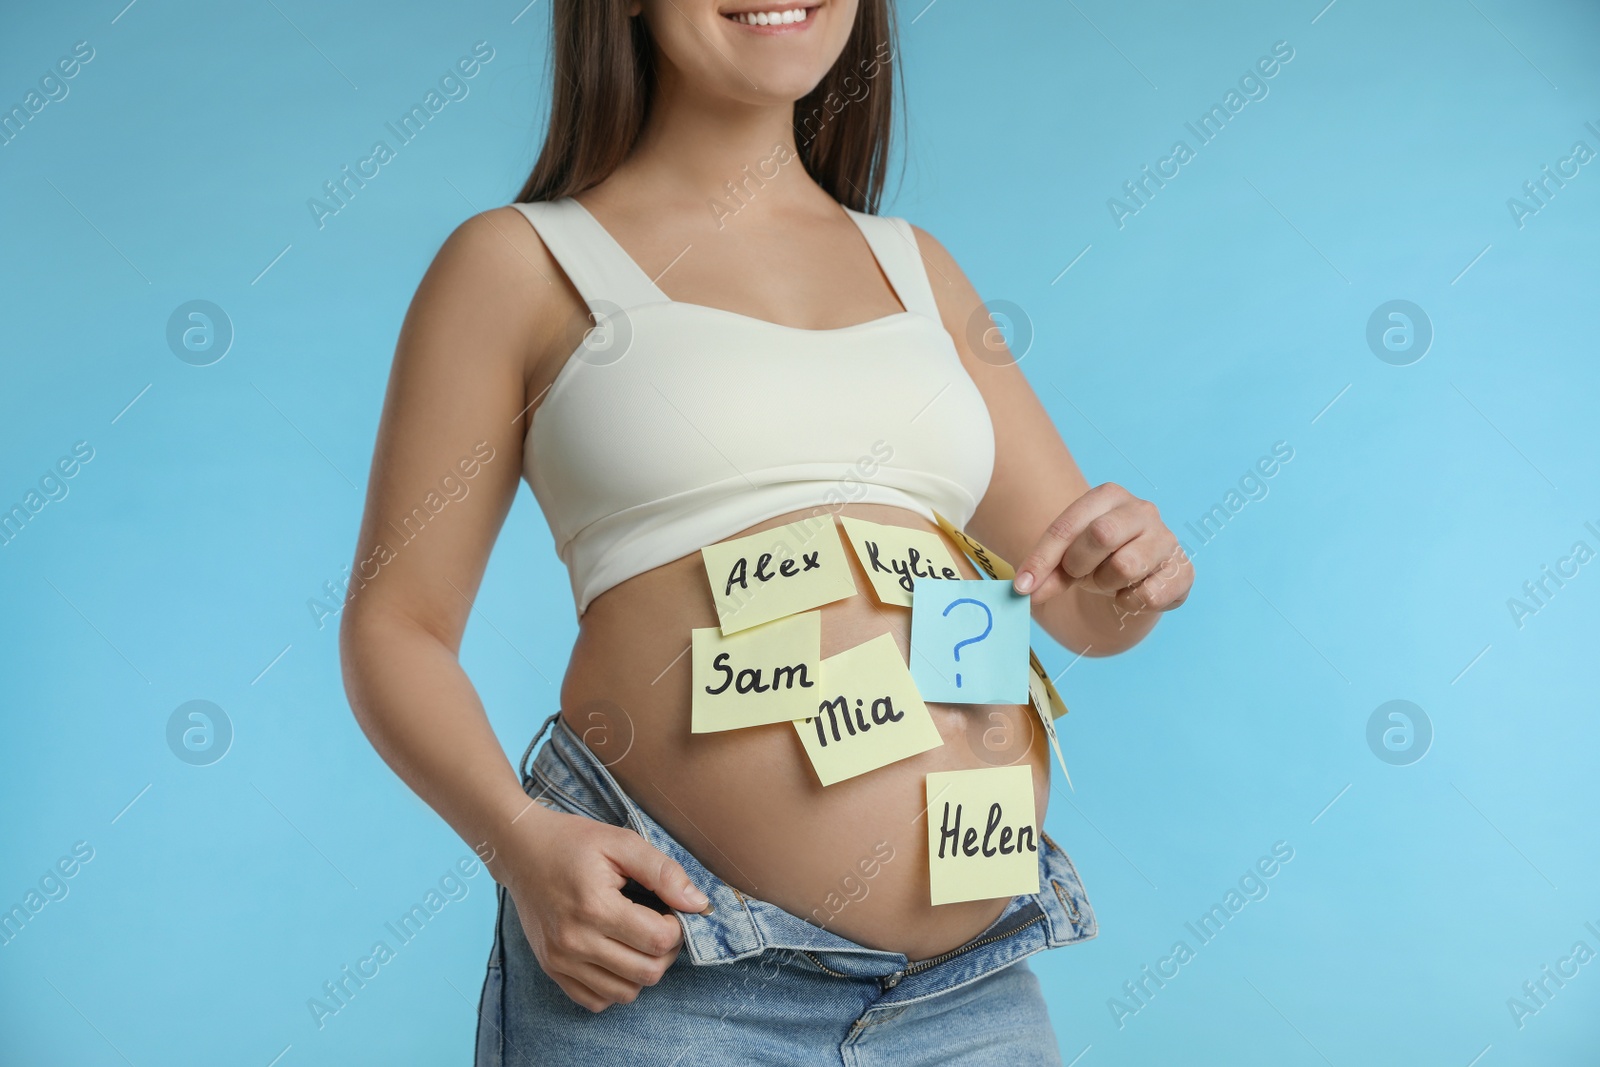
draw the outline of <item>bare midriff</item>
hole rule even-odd
[[[961,946],[997,919],[1010,898],[931,905],[924,777],[928,772],[1026,764],[1033,770],[1037,824],[1043,826],[1049,791],[1048,743],[1030,706],[927,703],[944,742],[942,746],[823,788],[791,723],[781,723],[714,733],[692,734],[690,630],[718,625],[702,557],[697,552],[611,587],[589,604],[560,694],[563,717],[635,801],[718,877],[749,897],[765,900],[862,945],[925,959]],[[909,655],[910,609],[880,604],[863,569],[847,547],[858,593],[821,608],[822,656],[826,657],[886,633],[894,636],[903,660]],[[847,504],[778,516],[730,536],[737,537],[832,513],[936,533],[944,541],[965,578],[982,577],[937,526],[914,512],[886,505]]]

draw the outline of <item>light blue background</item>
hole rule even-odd
[[[1506,603],[1598,526],[1595,327],[1600,169],[1591,163],[1520,229],[1505,202],[1600,123],[1600,10],[1579,0],[1437,0],[1198,4],[941,0],[900,9],[911,132],[904,176],[888,206],[943,240],[985,296],[1023,308],[1024,368],[1088,474],[1155,499],[1176,528],[1202,517],[1280,440],[1294,455],[1208,544],[1190,541],[1200,577],[1191,602],[1130,655],[1080,661],[1039,641],[1070,707],[1061,735],[1077,792],[1056,791],[1047,829],[1074,854],[1103,925],[1096,941],[1036,958],[1066,1061],[1081,1064],[1581,1064],[1600,1056],[1600,964],[1591,962],[1519,1030],[1506,1001],[1600,922],[1600,857],[1595,842],[1600,565],[1589,564],[1519,628]],[[8,506],[79,439],[97,454],[1,555],[5,746],[0,798],[0,905],[8,907],[80,839],[96,856],[0,955],[0,1038],[6,1063],[467,1063],[490,930],[493,889],[483,874],[320,1032],[305,1005],[467,850],[370,750],[343,700],[334,626],[318,629],[306,604],[350,562],[382,389],[402,312],[433,251],[464,217],[511,200],[531,165],[541,125],[548,4],[304,3],[8,5],[0,35],[0,104],[9,107],[79,39],[96,57],[0,156],[4,220],[0,498]],[[548,712],[574,631],[568,586],[530,494],[521,493],[494,556],[461,654],[511,752]],[[496,58],[325,230],[305,202],[481,39]],[[1293,62],[1122,229],[1106,204],[1281,39]],[[1107,1005],[1279,840],[1295,850],[1268,887],[1120,1029]],[[178,361],[163,340],[168,314],[192,298],[218,302],[238,329],[228,357],[204,369]],[[172,709],[195,698],[223,706],[236,732],[226,759],[202,769],[175,760],[163,736]],[[1411,367],[1382,363],[1365,345],[1367,317],[1392,298],[1419,303],[1436,329],[1431,352]],[[1422,706],[1436,734],[1421,762],[1395,767],[1367,747],[1367,718],[1391,698]]]

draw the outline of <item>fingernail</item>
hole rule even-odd
[[[691,905],[701,909],[701,914],[705,914],[709,912],[710,908],[710,900],[705,894],[691,885],[684,894]],[[694,904],[697,900],[701,903],[698,905]]]
[[[710,916],[714,911],[714,907],[708,900],[705,907],[697,914],[704,916]]]
[[[1014,582],[1014,587],[1017,592],[1023,594],[1030,592],[1034,585],[1034,577],[1030,572],[1022,571],[1016,575]]]

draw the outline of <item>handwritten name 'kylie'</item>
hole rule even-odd
[[[954,568],[926,563],[926,569],[919,569],[919,563],[924,563],[922,553],[915,547],[907,548],[905,559],[894,559],[887,568],[881,561],[881,549],[876,541],[864,541],[868,550],[869,564],[874,573],[895,574],[897,584],[908,593],[912,592],[914,577],[949,579],[959,579],[960,575]]]
[[[912,606],[915,580],[920,578],[954,580],[962,577],[956,568],[956,560],[939,535],[931,531],[876,523],[850,516],[842,516],[840,520],[857,559],[866,573],[880,602],[887,605]]]

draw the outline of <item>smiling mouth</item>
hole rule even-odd
[[[819,4],[779,6],[734,12],[725,12],[722,17],[757,32],[774,33],[791,32],[805,29],[810,24],[812,13],[821,5]]]

